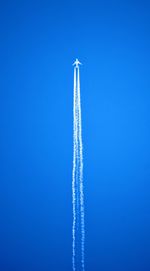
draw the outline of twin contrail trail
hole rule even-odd
[[[84,247],[85,245],[85,233],[84,210],[84,202],[83,179],[83,155],[82,134],[81,111],[80,88],[80,76],[79,65],[80,63],[77,58],[73,65],[75,65],[74,70],[74,86],[73,109],[73,160],[72,183],[72,196],[73,212],[72,235],[72,265],[73,271],[85,271]]]

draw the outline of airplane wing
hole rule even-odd
[[[76,60],[73,64],[73,66],[76,65],[76,66],[81,65],[83,64],[80,62],[79,61],[77,58]]]

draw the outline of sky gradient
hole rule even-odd
[[[56,1],[35,1],[31,0],[13,1],[1,0],[0,5],[0,72],[0,192],[0,271],[44,271],[71,270],[72,236],[71,230],[72,224],[71,184],[72,180],[73,130],[72,116],[73,112],[73,62],[77,57],[83,64],[80,70],[81,85],[84,169],[85,207],[86,241],[85,246],[86,271],[150,271],[150,130],[150,1]]]

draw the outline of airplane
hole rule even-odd
[[[77,69],[79,65],[82,65],[82,62],[81,64],[77,58],[76,60],[73,64],[73,67],[75,64]]]

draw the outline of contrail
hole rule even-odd
[[[74,72],[74,87],[73,110],[73,160],[72,183],[72,198],[73,212],[72,235],[72,267],[73,271],[85,271],[84,247],[85,245],[85,233],[84,210],[84,202],[83,179],[83,156],[82,133],[81,111],[80,88],[80,75],[79,66],[80,62],[76,59],[75,63]]]
[[[76,177],[75,179],[76,165],[76,157],[77,139],[77,131],[76,122],[77,124],[76,117],[76,72],[74,68],[74,90],[73,107],[73,117],[74,121],[73,126],[73,163],[72,180],[72,197],[73,213],[73,217],[72,234],[72,263],[73,271],[75,271],[76,270],[75,265],[75,240],[76,234],[75,230],[76,226],[76,198],[75,183]]]

